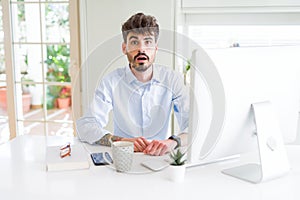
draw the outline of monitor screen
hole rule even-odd
[[[254,115],[250,104],[265,101],[270,101],[275,111],[279,124],[280,129],[285,143],[292,143],[295,139],[297,135],[297,127],[299,118],[300,98],[300,60],[299,58],[300,46],[280,46],[278,47],[241,47],[209,50],[197,49],[194,53],[192,61],[190,90],[191,98],[191,108],[189,130],[189,162],[194,163],[198,162],[203,163],[240,153],[257,150],[257,144],[256,131]]]

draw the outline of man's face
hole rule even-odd
[[[157,48],[157,42],[156,44],[154,35],[146,34],[140,34],[132,32],[130,32],[127,36],[127,42],[122,44],[122,49],[124,54],[126,54],[131,67],[137,71],[142,72],[146,71],[152,64],[154,62],[156,54]]]

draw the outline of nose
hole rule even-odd
[[[140,52],[143,52],[144,54],[145,50],[145,45],[141,42],[140,42],[137,50]]]

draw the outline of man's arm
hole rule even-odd
[[[80,118],[76,122],[76,129],[78,136],[81,141],[86,142],[93,144],[110,132],[104,128],[108,124],[109,117],[108,113],[112,110],[112,98],[110,82],[105,79],[100,82],[96,90],[92,101],[88,108],[87,112]]]
[[[189,115],[189,94],[187,88],[184,84],[182,78],[178,74],[174,74],[173,81],[171,85],[172,87],[172,91],[174,91],[173,96],[173,100],[172,101],[174,105],[174,112],[178,122],[181,132],[178,136],[180,139],[181,146],[186,146],[188,142],[188,134],[187,134]],[[163,155],[168,152],[172,151],[178,144],[177,140],[171,139],[168,139],[164,140],[160,140],[162,141],[154,140],[152,141],[145,150],[144,153],[151,155]]]
[[[96,144],[98,144],[106,146],[111,146],[111,142],[120,141],[126,141],[133,142],[134,144],[134,151],[137,152],[142,152],[146,149],[145,148],[151,143],[144,138],[145,137],[129,138],[124,138],[110,134],[109,132],[108,134],[104,135],[101,139],[96,142]]]
[[[162,140],[154,140],[151,142],[142,137],[134,138],[124,138],[117,136],[113,135],[109,133],[105,135],[95,143],[98,144],[106,146],[111,146],[111,142],[120,141],[126,141],[133,142],[134,144],[134,151],[137,152],[144,152],[145,154],[157,156],[162,155],[173,150],[179,144],[174,140],[170,139]],[[181,146],[183,146],[187,145],[187,133],[182,133],[177,136],[180,138],[181,142]]]
[[[102,138],[96,142],[96,144],[99,144],[105,146],[111,146],[111,142],[120,141],[122,141],[120,140],[124,138],[116,136],[115,136],[109,133],[105,135]]]
[[[175,140],[169,139],[165,139],[167,140],[153,140],[147,147],[143,152],[146,154],[150,155],[159,156],[164,155],[164,154],[172,151],[178,144]],[[187,145],[187,133],[182,133],[177,136],[180,138],[181,142],[181,146],[183,146]]]

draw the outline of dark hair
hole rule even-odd
[[[148,33],[155,36],[155,41],[157,42],[159,34],[159,26],[155,17],[148,15],[143,14],[145,13],[138,13],[136,14],[131,16],[122,26],[122,33],[125,44],[128,36],[129,32],[135,32],[133,33],[143,34]]]

